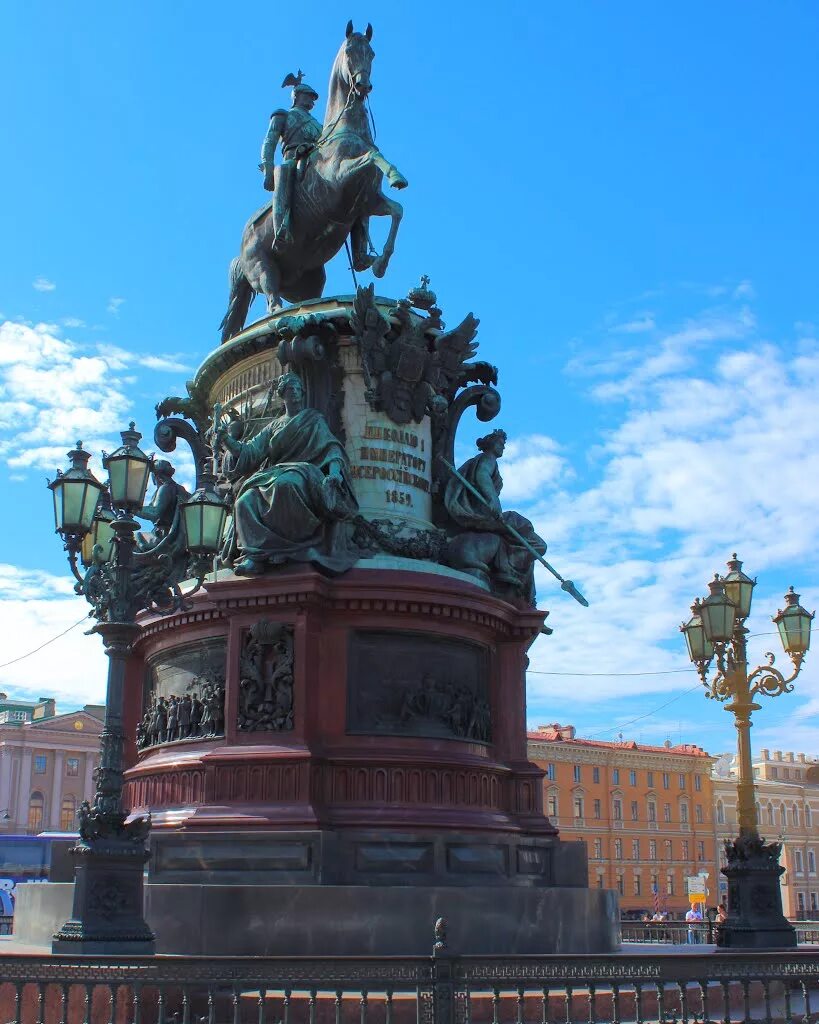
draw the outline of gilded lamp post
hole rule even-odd
[[[122,433],[122,447],[102,459],[110,479],[103,485],[88,469],[90,454],[80,443],[68,454],[72,466],[48,484],[53,496],[56,531],[61,535],[76,582],[75,590],[93,606],[90,613],[97,621],[91,632],[101,635],[108,659],[106,708],[94,802],[84,801],[78,812],[80,839],[71,851],[76,865],[72,916],[55,935],[52,951],[113,954],[152,953],[155,939],[143,916],[143,876],[150,819],[132,816],[123,804],[124,752],[123,710],[126,660],[140,629],[136,616],[145,609],[167,612],[185,606],[186,599],[202,585],[220,543],[227,510],[205,466],[198,467],[196,492],[190,497],[181,488],[167,525],[148,538],[140,536],[136,517],[151,512],[143,506],[148,480],[158,465],[138,447],[141,436],[132,425]],[[195,588],[183,594],[180,582],[195,579]]]
[[[685,636],[690,659],[694,663],[706,689],[706,697],[722,702],[735,719],[739,773],[737,782],[739,835],[725,844],[726,866],[722,870],[729,882],[728,917],[718,936],[718,944],[735,947],[783,947],[796,945],[796,931],[783,915],[779,879],[784,870],[779,864],[781,843],[767,843],[758,832],[750,735],[752,713],[762,707],[755,701],[758,696],[774,697],[791,691],[809,647],[812,615],[802,608],[792,586],[785,596],[785,608],[773,616],[784,650],[792,660],[793,670],[787,677],[774,665],[774,655],[768,652],[766,663],[749,670],[747,655],[748,620],[755,581],[742,572],[742,564],[734,553],[725,576],[716,575],[709,585],[709,594],[704,600],[696,599],[691,608],[693,616],[680,627]],[[717,668],[712,677],[708,675],[713,662]]]

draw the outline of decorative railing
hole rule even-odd
[[[634,1022],[639,1024],[749,1021],[814,1023],[819,1011],[819,950],[750,953],[710,952],[511,957],[455,956],[444,947],[431,957],[287,958],[134,957],[129,959],[100,957],[0,955],[0,1021],[27,1024],[245,1024],[511,1024]]]
[[[678,944],[699,943],[715,943],[715,925],[710,921],[694,922],[690,923],[683,921],[648,922],[623,920],[621,924],[621,937],[623,942]],[[793,921],[797,936],[797,942],[801,945],[819,945],[819,922],[815,921]]]

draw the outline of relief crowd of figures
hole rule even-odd
[[[167,698],[152,694],[150,704],[137,728],[136,746],[141,749],[150,746],[187,739],[212,737],[224,734],[224,684],[219,682],[198,682],[201,686],[201,697],[196,689],[182,695],[169,694]]]

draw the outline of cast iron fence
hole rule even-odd
[[[662,922],[621,920],[621,936],[623,942],[655,943],[666,944],[715,943],[715,925],[707,920],[700,922],[668,921]],[[793,922],[797,935],[797,942],[801,945],[819,944],[819,922],[813,921]]]
[[[70,956],[0,955],[0,1021],[27,1024],[355,1024],[551,1024],[557,1022],[664,1024],[749,1021],[814,1023],[819,1017],[819,950],[753,953],[707,952],[546,956],[458,956],[439,948],[433,957],[333,958],[132,957],[128,959]]]

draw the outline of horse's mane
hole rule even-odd
[[[366,141],[373,142],[363,99],[357,95],[353,98],[349,111],[344,109],[349,97],[350,84],[345,78],[345,59],[348,40],[346,38],[339,48],[332,67],[328,84],[327,103],[323,125],[323,134],[329,134],[342,120],[346,120],[349,127],[354,128]],[[362,35],[355,32],[356,36]]]

